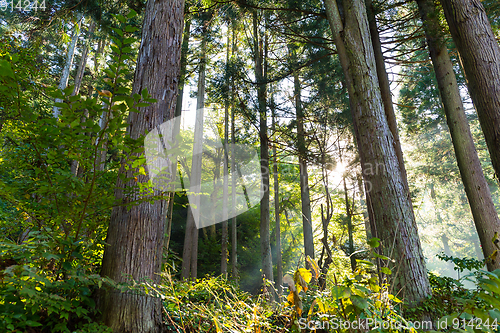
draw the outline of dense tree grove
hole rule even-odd
[[[494,0],[442,0],[388,1],[368,0],[246,1],[143,0],[112,1],[2,0],[0,10],[0,332],[369,332],[473,332],[498,332],[500,317],[500,189],[500,5]]]

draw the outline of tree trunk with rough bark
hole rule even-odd
[[[307,160],[307,150],[305,141],[304,120],[304,116],[301,99],[301,85],[298,73],[294,72],[294,88],[295,106],[297,126],[297,139],[299,164],[300,182],[301,202],[303,229],[305,261],[307,269],[311,269],[309,261],[307,259],[308,256],[314,259],[315,255],[314,250],[313,233],[311,213],[310,197],[308,181]]]
[[[500,177],[500,47],[494,34],[483,6],[480,0],[441,0],[450,31],[459,53],[467,81],[470,96],[476,108],[481,127],[483,131],[497,179]]]
[[[380,90],[386,116],[389,128],[393,136],[396,154],[400,165],[402,177],[405,185],[408,189],[408,185],[406,169],[404,165],[404,160],[397,125],[389,79],[387,73],[378,29],[372,0],[365,0],[367,10],[368,20],[371,37],[374,53],[376,67]]]
[[[403,299],[412,306],[429,296],[431,292],[409,193],[404,184],[402,173],[394,146],[394,139],[388,125],[378,81],[374,53],[368,25],[368,21],[364,0],[343,1],[344,21],[341,17],[335,0],[324,0],[328,18],[347,83],[358,148],[359,148],[363,175],[369,191],[377,231],[384,254],[396,260],[395,265],[387,263],[392,270],[392,293]]]
[[[433,0],[417,0],[435,73],[442,102],[451,136],[458,165],[471,210],[484,253],[485,258],[492,256],[496,249],[492,241],[495,231],[500,232],[500,221],[494,205],[488,185],[485,179],[470,130],[452,64],[446,46],[445,41],[438,18],[438,13]],[[491,271],[500,267],[500,260],[487,260],[487,268]]]
[[[137,175],[137,182],[133,178],[134,173],[138,172],[138,168],[131,168],[127,171],[123,167],[121,171],[130,181],[124,182],[119,178],[115,195],[120,204],[113,209],[106,241],[107,245],[104,254],[101,275],[106,276],[118,282],[131,282],[129,277],[138,282],[151,281],[158,284],[161,266],[167,205],[166,200],[158,200],[152,203],[145,201],[127,208],[127,204],[142,198],[142,194],[138,190],[137,183],[145,183],[149,181],[148,175]],[[175,103],[178,92],[177,85],[180,67],[180,55],[184,5],[184,0],[174,0],[158,1],[148,0],[146,7],[142,35],[132,93],[141,93],[145,88],[157,102],[147,107],[139,108],[140,113],[131,112],[128,119],[128,134],[132,139],[137,139],[166,121],[173,118],[175,111]],[[156,333],[162,330],[162,299],[143,294],[111,290],[103,295],[99,302],[105,324],[112,328],[114,332]],[[159,195],[160,191],[155,190],[155,195]],[[126,194],[130,188],[132,194]]]
[[[269,198],[269,155],[267,127],[267,109],[266,86],[263,67],[264,49],[263,41],[259,36],[259,25],[257,12],[253,10],[253,25],[254,43],[253,47],[255,67],[260,124],[260,142],[262,185],[263,196],[260,205],[260,237],[262,268],[262,272],[266,279],[273,281],[273,272],[271,251],[270,242],[270,221]]]

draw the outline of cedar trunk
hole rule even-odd
[[[304,121],[304,115],[301,100],[301,85],[298,73],[294,72],[294,86],[295,104],[297,127],[297,133],[298,155],[299,162],[300,182],[301,203],[303,228],[305,261],[307,269],[312,269],[307,258],[308,256],[314,259],[314,253],[313,232],[311,214],[310,195],[308,182],[307,159],[307,152],[305,140]]]
[[[492,241],[495,231],[500,231],[500,222],[491,195],[488,185],[484,176],[471,133],[461,98],[452,63],[447,50],[433,0],[417,0],[424,27],[429,48],[447,121],[451,136],[459,169],[481,244],[485,258],[492,256],[495,250],[495,246]],[[487,260],[487,268],[491,271],[500,267],[500,261]]]
[[[476,109],[480,123],[488,148],[496,177],[500,177],[500,47],[496,39],[483,6],[480,0],[441,0],[451,34],[459,52],[466,78],[469,92]]]
[[[259,112],[260,124],[260,150],[262,183],[261,187],[263,192],[263,196],[260,205],[260,237],[262,268],[262,272],[266,279],[273,281],[273,272],[271,251],[270,242],[270,224],[269,195],[269,153],[267,129],[267,113],[266,86],[263,68],[263,42],[259,37],[259,32],[257,12],[253,11],[253,18],[254,47],[253,47],[255,67],[255,73],[257,84],[257,91]]]
[[[384,254],[396,260],[395,265],[389,264],[393,270],[392,279],[393,293],[413,305],[427,297],[431,292],[409,193],[404,184],[402,173],[394,146],[394,139],[387,122],[377,76],[373,47],[371,42],[365,5],[363,0],[344,1],[344,26],[335,0],[325,0],[328,18],[347,83],[358,148],[359,148],[364,179],[370,192],[371,207]]]
[[[133,88],[133,93],[140,93],[144,88],[158,101],[147,107],[141,108],[139,113],[130,113],[128,120],[128,133],[133,139],[137,139],[166,121],[173,118],[175,109],[175,102],[178,92],[177,86],[179,70],[184,0],[153,1],[149,0],[146,6],[141,45],[139,52]],[[106,241],[108,245],[104,253],[101,275],[106,276],[118,282],[131,282],[129,276],[138,282],[150,281],[159,283],[167,206],[167,200],[158,200],[152,203],[146,201],[126,208],[127,203],[141,199],[142,195],[137,191],[137,183],[133,180],[125,183],[119,178],[115,194],[116,198],[121,204],[113,209]],[[100,298],[100,306],[105,324],[112,328],[114,332],[161,332],[162,306],[161,299],[149,295],[111,290]],[[137,168],[130,168],[127,172],[123,167],[120,172],[126,175],[127,179],[131,179]],[[136,182],[143,183],[148,182],[148,176],[139,175]],[[125,189],[133,189],[132,193],[125,195]]]

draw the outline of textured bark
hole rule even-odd
[[[139,93],[146,88],[153,98],[157,99],[156,103],[140,109],[139,113],[130,113],[128,120],[128,133],[134,140],[166,121],[173,118],[178,90],[177,83],[179,74],[181,41],[184,0],[150,1],[146,6],[142,37],[134,80],[133,93]],[[148,280],[158,284],[161,264],[167,203],[164,199],[151,203],[147,201],[129,207],[125,205],[143,198],[137,188],[137,183],[133,180],[124,182],[119,178],[115,195],[120,204],[113,209],[106,241],[108,245],[104,253],[101,275],[119,282],[131,282],[129,277],[139,282]],[[102,295],[100,302],[100,306],[105,324],[112,328],[114,332],[130,332],[137,333],[161,331],[162,315],[162,299],[136,293],[112,290]],[[126,171],[123,167],[120,172],[126,175],[128,179],[132,179],[136,168],[132,168]],[[146,183],[150,177],[139,175],[136,182]],[[133,191],[125,196],[125,189]]]
[[[484,254],[486,258],[493,255],[496,249],[492,242],[495,232],[500,232],[500,222],[475,148],[454,72],[452,63],[449,57],[441,27],[438,20],[438,13],[433,0],[417,0],[430,52],[446,117],[452,140],[459,169]],[[487,266],[489,271],[500,268],[500,260],[487,260]]]
[[[302,216],[304,244],[304,250],[306,261],[306,268],[311,269],[309,261],[307,259],[308,256],[314,259],[315,255],[314,251],[313,234],[309,187],[308,182],[307,159],[307,150],[305,142],[304,117],[301,99],[301,84],[297,71],[294,74],[294,92],[297,127],[297,133],[298,155],[299,162],[300,182]]]
[[[470,96],[476,108],[481,127],[483,131],[497,179],[500,175],[500,47],[496,39],[483,6],[480,0],[440,0],[454,41],[459,52],[466,78]]]
[[[260,203],[260,238],[262,267],[262,271],[266,279],[273,281],[273,272],[271,251],[270,244],[270,221],[269,198],[269,155],[267,127],[267,113],[266,86],[263,68],[263,42],[259,37],[259,33],[257,12],[253,11],[253,23],[254,43],[253,47],[255,67],[255,73],[257,84],[257,89],[260,124],[260,130],[259,134],[260,138],[261,168],[263,197]]]
[[[68,84],[71,67],[73,64],[74,54],[78,40],[79,35],[77,31],[79,30],[79,26],[82,19],[82,14],[78,14],[77,21],[73,28],[72,39],[68,47],[65,65],[62,71],[62,73],[58,87],[61,90],[65,90]],[[60,113],[60,109],[54,105],[53,110],[53,114],[54,118],[58,118]],[[58,98],[54,101],[61,104],[62,100]]]
[[[392,98],[392,94],[390,88],[390,84],[386,68],[378,29],[372,0],[365,0],[371,37],[374,53],[376,67],[380,90],[388,125],[394,140],[394,146],[400,167],[404,184],[408,189],[407,175],[399,136]]]
[[[422,300],[431,293],[424,260],[408,190],[404,185],[403,179],[394,145],[394,139],[388,125],[378,82],[373,48],[369,33],[368,21],[364,1],[360,0],[344,1],[345,26],[342,21],[335,0],[325,0],[327,15],[348,86],[351,108],[364,178],[369,187],[371,204],[378,233],[385,254],[396,259],[396,265],[390,265],[393,271],[392,278],[393,293],[412,305]]]
[[[281,299],[283,292],[283,270],[282,259],[281,236],[280,213],[279,179],[278,172],[278,160],[276,144],[274,142],[272,146],[273,154],[273,160],[274,194],[275,222],[276,246],[277,259],[276,259],[277,269],[277,273],[276,282],[279,301]],[[276,121],[275,106],[273,98],[271,101],[272,115],[272,133],[274,134],[276,130]]]

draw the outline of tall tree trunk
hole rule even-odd
[[[496,249],[492,242],[495,232],[500,232],[500,221],[494,205],[488,185],[484,176],[471,133],[461,98],[452,63],[447,50],[441,27],[438,20],[438,13],[433,0],[417,0],[435,73],[446,117],[452,140],[459,169],[484,254],[485,258],[492,257]],[[487,268],[491,271],[500,267],[500,260],[487,260]],[[500,97],[500,90],[498,90],[498,97]]]
[[[459,52],[466,78],[470,96],[476,108],[481,127],[483,131],[497,179],[500,177],[500,47],[496,39],[483,6],[480,0],[441,0],[451,34]],[[500,233],[500,229],[491,230]],[[493,265],[498,265],[498,258]]]
[[[186,20],[184,27],[183,39],[182,43],[181,54],[181,64],[179,82],[179,93],[177,97],[175,116],[177,117],[181,116],[182,110],[183,94],[186,77],[187,60],[187,56],[189,49],[190,28],[191,24],[191,19],[189,16]],[[178,122],[178,123],[180,127],[180,122]]]
[[[280,300],[282,296],[283,292],[283,269],[282,260],[281,237],[280,212],[279,180],[278,169],[278,159],[277,152],[276,143],[273,142],[272,147],[273,153],[273,163],[274,197],[275,219],[276,248],[277,257],[276,261],[277,267],[277,275],[276,280],[278,296],[278,300]],[[271,130],[273,134],[276,133],[276,109],[273,98],[271,98],[272,118],[272,128]]]
[[[397,125],[389,79],[387,73],[378,29],[376,21],[376,17],[372,0],[365,0],[367,11],[369,27],[374,53],[376,67],[380,90],[388,125],[394,139],[394,144],[396,153],[400,167],[404,184],[408,189],[408,184],[406,171]]]
[[[273,281],[273,272],[271,251],[270,242],[270,222],[269,199],[269,155],[267,127],[267,116],[266,85],[263,68],[263,58],[264,50],[263,41],[259,37],[258,16],[257,11],[253,11],[253,25],[254,43],[253,47],[255,67],[255,73],[257,85],[258,104],[260,120],[260,142],[262,185],[263,196],[260,205],[260,237],[262,268],[262,272],[266,279]]]
[[[72,38],[67,51],[65,66],[64,66],[58,87],[61,91],[62,90],[66,89],[69,79],[71,67],[73,63],[75,49],[78,41],[79,33],[78,34],[80,24],[83,16],[80,12],[77,17],[77,21],[73,27]],[[59,107],[55,106],[53,108],[53,114],[54,118],[58,118],[60,113]],[[56,103],[60,103],[63,101],[57,97],[55,101]]]
[[[297,127],[298,158],[299,160],[300,184],[303,229],[304,245],[304,250],[306,261],[306,268],[311,269],[309,261],[307,259],[308,256],[314,259],[314,252],[313,233],[311,213],[310,197],[308,181],[307,160],[307,150],[305,141],[304,120],[304,116],[301,99],[301,85],[298,73],[296,70],[294,73],[294,92]]]
[[[193,154],[190,181],[190,186],[194,191],[194,195],[190,197],[190,213],[187,219],[183,253],[183,261],[181,273],[182,278],[195,280],[197,276],[198,241],[199,229],[195,222],[200,220],[200,206],[201,200],[200,196],[201,188],[202,158],[205,96],[205,81],[206,63],[207,27],[208,21],[205,21],[203,26],[201,46],[201,55],[199,67],[199,71],[197,96],[196,115],[193,144]],[[197,207],[194,210],[191,206]]]
[[[157,102],[147,107],[141,108],[139,113],[131,112],[128,119],[128,133],[132,139],[137,139],[166,121],[173,118],[175,111],[175,102],[178,91],[177,85],[180,67],[181,38],[184,9],[184,0],[153,1],[149,0],[146,6],[142,35],[142,40],[139,52],[132,93],[137,94],[146,89]],[[106,241],[109,245],[105,248],[101,274],[119,282],[130,282],[129,277],[139,282],[147,280],[159,283],[167,206],[166,200],[158,200],[152,203],[147,200],[131,207],[126,204],[142,199],[133,176],[137,172],[139,168],[130,168],[127,172],[123,167],[120,172],[132,180],[125,183],[119,178],[115,195],[121,205],[113,208]],[[112,328],[114,332],[160,332],[162,323],[162,300],[150,295],[112,290],[101,297],[100,306],[105,324]],[[149,177],[145,175],[137,175],[137,183],[148,183]],[[133,190],[130,195],[126,195],[129,189]],[[155,195],[159,195],[161,191],[155,191]]]
[[[354,252],[353,228],[352,219],[352,214],[351,207],[349,201],[347,186],[346,182],[345,175],[343,175],[342,180],[343,180],[344,194],[344,198],[346,210],[347,222],[348,232],[349,248],[348,248],[351,267],[352,272],[355,272],[356,266],[356,260],[353,254]]]
[[[387,256],[397,259],[396,265],[391,265],[393,272],[392,277],[393,293],[397,294],[412,306],[427,297],[431,292],[409,193],[405,186],[394,146],[394,138],[389,128],[379,87],[373,49],[369,33],[368,21],[364,1],[360,0],[343,1],[345,25],[342,20],[335,0],[325,0],[327,15],[339,56],[346,78],[350,99],[350,103],[365,182],[370,185],[370,197],[375,221],[382,248]]]
[[[88,29],[88,33],[87,40],[84,44],[80,61],[75,78],[74,88],[73,93],[73,95],[77,95],[79,92],[84,74],[87,62],[90,40],[92,39],[96,24],[95,21],[92,20]]]
[[[232,277],[234,281],[238,281],[237,254],[237,218],[234,212],[236,205],[236,184],[237,174],[236,170],[235,145],[236,141],[235,122],[235,103],[234,82],[232,77],[231,88],[231,102],[232,106],[231,111],[231,176],[231,206],[233,210],[232,216],[231,235],[231,243],[232,247],[231,251],[231,255]],[[233,43],[232,50],[234,55],[236,44],[236,33],[235,24],[233,20]]]
[[[229,135],[229,117],[230,91],[230,80],[228,72],[230,59],[231,45],[231,40],[230,36],[231,30],[230,26],[228,25],[226,48],[226,78],[225,82],[227,91],[226,92],[224,110],[224,147],[223,151],[224,155],[223,177],[223,211],[222,234],[221,257],[221,274],[227,279],[228,244],[228,197],[229,181],[228,177],[229,165],[228,149]]]

